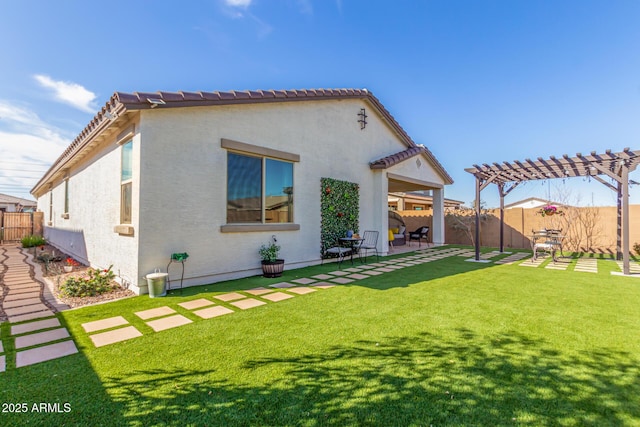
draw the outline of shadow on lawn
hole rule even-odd
[[[389,337],[384,342],[360,341],[351,346],[336,346],[324,353],[285,358],[266,358],[247,362],[237,376],[245,379],[247,385],[238,386],[229,382],[213,380],[215,371],[149,372],[139,371],[137,375],[108,379],[105,386],[119,391],[119,404],[129,407],[127,422],[142,425],[173,423],[208,425],[499,425],[527,424],[542,425],[628,425],[640,420],[640,361],[628,353],[600,350],[585,354],[564,354],[545,347],[545,342],[516,334],[483,338],[461,329],[455,336],[445,338],[427,333],[417,337]],[[251,378],[260,378],[268,384],[248,385]]]

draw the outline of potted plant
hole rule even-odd
[[[274,235],[273,241],[266,245],[262,245],[259,251],[262,261],[263,276],[268,278],[279,277],[281,276],[284,268],[284,259],[278,259],[278,253],[281,248],[276,243],[277,241]]]
[[[74,266],[78,266],[79,264],[77,261],[70,257],[69,256],[66,260],[66,264],[63,268],[66,273],[68,273],[72,272]]]

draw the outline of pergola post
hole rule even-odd
[[[475,209],[475,260],[478,261],[480,260],[480,203],[481,183],[479,178],[476,178],[476,186]]]
[[[618,181],[617,190],[617,207],[616,211],[617,215],[617,221],[616,244],[616,260],[622,260],[622,197],[622,184]]]
[[[504,190],[504,182],[498,183],[498,187],[500,199],[500,221],[499,244],[499,249],[500,253],[504,252],[504,199],[505,195]]]
[[[629,252],[630,248],[629,239],[629,189],[628,168],[625,164],[621,169],[622,192],[622,247],[623,269],[623,275],[630,275],[630,261]]]

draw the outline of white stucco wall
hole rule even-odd
[[[164,269],[172,252],[187,252],[191,255],[185,265],[185,284],[196,284],[260,273],[258,248],[275,234],[282,249],[280,256],[285,259],[287,269],[318,262],[320,254],[320,178],[327,177],[358,183],[360,187],[360,231],[371,229],[381,231],[379,247],[386,249],[383,237],[386,231],[386,193],[378,195],[382,185],[373,178],[381,174],[370,169],[368,163],[406,148],[366,102],[357,99],[325,102],[298,102],[255,105],[158,109],[141,112],[141,182],[139,278],[159,267]],[[220,146],[222,138],[300,155],[300,162],[294,163],[294,222],[301,226],[298,231],[221,233],[219,228],[226,223],[226,203],[227,151]],[[357,121],[360,108],[367,108],[368,126],[362,131]],[[422,178],[432,180],[439,179],[423,158]],[[172,277],[179,277],[180,266],[170,271]]]
[[[113,264],[113,271],[129,282],[134,282],[138,275],[137,247],[138,236],[122,236],[114,232],[114,226],[120,223],[120,184],[121,150],[114,137],[102,143],[91,158],[69,171],[69,219],[61,218],[64,212],[65,188],[64,180],[57,181],[53,187],[53,214],[49,226],[49,191],[38,198],[38,210],[44,212],[45,238],[52,244],[75,258],[96,268],[104,269]],[[137,200],[139,195],[137,186],[139,167],[139,137],[135,136],[133,146],[134,171],[133,186],[133,224],[135,228],[138,220]]]
[[[134,285],[145,285],[144,276],[158,268],[165,271],[172,252],[187,252],[190,256],[185,265],[185,286],[209,283],[261,273],[258,248],[276,234],[287,269],[314,264],[320,261],[320,178],[327,177],[358,183],[360,191],[360,230],[380,230],[379,249],[387,250],[387,171],[369,169],[369,163],[407,148],[365,100],[330,100],[223,106],[155,109],[141,111],[137,119],[133,148],[133,236],[121,236],[112,230],[120,221],[120,148],[114,139],[105,141],[89,159],[69,171],[70,206],[68,219],[60,218],[64,208],[64,181],[53,183],[54,203],[53,224],[44,230],[52,243],[79,259],[101,268],[114,264],[114,270]],[[299,155],[301,161],[294,163],[294,222],[301,227],[296,231],[220,232],[226,222],[227,150],[221,147],[222,138]],[[389,169],[395,174],[411,176],[424,181],[442,183],[442,179],[421,156],[422,166],[418,169],[413,159]],[[38,209],[45,212],[45,226],[48,220],[49,193],[45,193],[38,200]],[[361,130],[357,114],[365,107],[368,116],[366,129]],[[180,279],[180,265],[173,264],[170,270],[172,280]]]

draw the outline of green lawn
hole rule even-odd
[[[454,256],[306,295],[205,321],[176,305],[180,302],[333,271],[335,264],[288,271],[282,279],[249,278],[184,290],[184,294],[152,299],[145,296],[66,312],[60,314],[81,349],[78,355],[0,373],[0,390],[2,403],[69,402],[70,413],[1,414],[0,425],[144,425],[375,426],[615,425],[640,426],[640,279],[609,275],[616,265],[610,260],[598,260],[598,274],[466,262]],[[144,335],[124,343],[95,348],[79,324],[121,314]],[[191,325],[156,333],[132,312],[167,305],[194,321]],[[3,343],[8,331],[6,323],[2,328]]]

